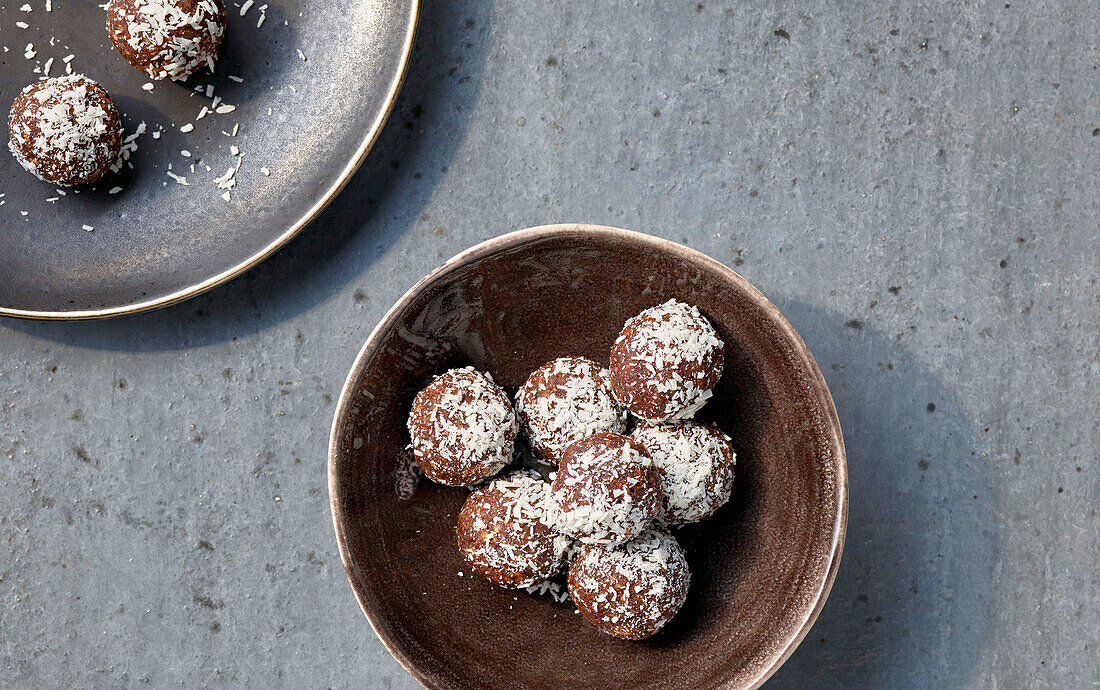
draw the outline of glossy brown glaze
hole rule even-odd
[[[335,417],[329,457],[330,498],[340,550],[353,589],[372,626],[394,656],[424,685],[434,688],[669,688],[752,688],[766,680],[798,644],[821,609],[839,563],[847,510],[847,484],[843,440],[829,392],[806,346],[774,306],[734,271],[686,247],[645,235],[593,226],[563,225],[532,229],[495,238],[450,260],[411,289],[376,328],[353,366]],[[512,394],[533,369],[558,356],[577,354],[606,365],[611,345],[627,317],[672,297],[699,306],[725,343],[725,373],[698,420],[715,422],[732,437],[738,458],[732,499],[707,520],[677,530],[693,575],[684,609],[660,633],[641,643],[617,640],[586,625],[570,606],[504,590],[467,572],[454,543],[454,523],[467,493],[411,476],[404,419],[414,396],[435,373],[466,364],[488,371]]]

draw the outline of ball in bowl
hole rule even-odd
[[[460,512],[456,531],[459,548],[465,561],[475,571],[504,588],[524,588],[544,582],[561,571],[569,541],[546,525],[545,516],[549,485],[535,473],[514,472],[478,489],[468,496]]]
[[[626,436],[613,433],[600,433],[571,444],[563,452],[560,466],[553,479],[549,499],[550,521],[557,530],[582,542],[592,544],[617,544],[629,540],[646,528],[661,511],[663,503],[659,473],[644,448]]]
[[[665,506],[662,518],[669,524],[681,524],[697,522],[711,515],[729,500],[733,486],[736,457],[730,437],[714,425],[691,422],[679,422],[657,425],[642,421],[630,436],[646,449],[660,473]]]
[[[516,408],[531,446],[541,459],[550,464],[557,465],[562,451],[570,444],[591,435],[604,432],[624,433],[628,419],[626,408],[612,394],[609,371],[591,360],[581,357],[561,357],[542,365],[529,376],[516,395]]]
[[[686,599],[690,582],[690,572],[684,551],[674,537],[663,528],[652,527],[628,542],[617,545],[584,545],[570,565],[568,583],[570,597],[586,620],[603,632],[623,639],[638,640],[648,638],[660,630],[680,609]]]
[[[655,423],[690,418],[704,406],[722,375],[724,360],[724,345],[714,328],[697,307],[672,299],[645,310],[628,320],[612,346],[610,366],[612,387],[616,397],[637,417]]]
[[[519,426],[515,413],[507,396],[491,377],[471,367],[449,370],[439,376],[416,395],[408,419],[408,427],[413,455],[422,473],[433,481],[450,486],[465,486],[475,484],[496,474],[511,461]]]

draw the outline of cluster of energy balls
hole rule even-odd
[[[708,401],[722,373],[724,345],[711,323],[695,307],[671,299],[628,320],[611,348],[609,369],[583,357],[564,357],[548,362],[531,373],[512,401],[490,375],[470,367],[447,371],[416,395],[408,421],[412,453],[423,474],[442,485],[476,487],[465,502],[458,517],[457,542],[463,557],[473,570],[506,588],[527,588],[546,582],[568,568],[568,596],[586,620],[607,634],[638,641],[656,633],[677,613],[686,599],[691,573],[683,550],[668,528],[705,519],[730,499],[736,457],[729,437],[715,426],[690,420]],[[521,430],[539,463],[556,469],[547,481],[534,469],[514,470],[497,479],[490,479],[510,465]]]
[[[74,74],[41,80],[25,87],[12,104],[9,117],[9,149],[24,168],[44,181],[64,187],[97,181],[117,160],[120,153],[122,128],[119,114],[107,91],[95,81],[83,75]],[[184,80],[203,67],[212,69],[227,26],[227,16],[222,0],[111,0],[106,4],[108,33],[115,48],[132,66],[154,79]]]

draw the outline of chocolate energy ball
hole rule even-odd
[[[696,522],[711,515],[729,500],[734,478],[735,455],[730,437],[712,425],[692,422],[678,422],[662,425],[640,422],[632,434],[632,438],[646,449],[661,474],[662,489],[665,501],[664,519],[667,524],[682,524]]]
[[[596,433],[606,432],[623,433],[626,427],[627,410],[612,394],[609,372],[593,361],[579,357],[563,357],[544,364],[531,374],[516,396],[516,407],[528,439],[536,453],[549,464],[557,465],[561,453],[569,444]]]
[[[690,581],[690,573],[685,555],[679,543],[665,529],[653,527],[645,531],[634,539],[616,546],[585,545],[569,567],[568,588],[570,597],[585,619],[604,633],[630,640],[645,639],[660,630],[680,609],[686,598]]]
[[[571,540],[553,531],[544,521],[549,485],[533,472],[516,472],[498,479],[470,494],[460,511],[457,528],[457,542],[463,557],[474,571],[507,588],[523,588],[542,583],[560,572],[564,564],[565,551]]]
[[[664,507],[659,474],[644,448],[625,436],[613,433],[600,433],[571,444],[563,451],[559,468],[553,478],[550,495],[550,521],[556,529],[580,541],[591,544],[617,544],[628,540],[643,531]]]
[[[218,51],[225,33],[227,18],[222,0],[110,0],[107,6],[107,30],[116,49],[132,66],[154,79],[184,80],[204,66],[213,71]]]
[[[721,376],[723,367],[723,344],[714,328],[696,307],[672,299],[662,304],[648,309],[628,320],[612,348],[610,366],[612,388],[616,397],[641,419],[656,422],[690,418],[706,403]]]
[[[101,177],[117,159],[120,151],[121,125],[119,114],[107,92],[96,82],[82,75],[75,74],[38,81],[24,88],[14,100],[9,115],[9,149],[24,168],[43,180],[57,185],[68,186],[93,182]]]
[[[518,428],[518,422],[507,395],[489,376],[471,367],[451,370],[438,377],[415,397],[408,421],[412,450],[417,463],[425,475],[439,483],[455,486],[473,485],[495,474],[511,461]]]

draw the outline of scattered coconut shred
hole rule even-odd
[[[55,37],[49,37],[49,49],[60,48],[60,55],[44,55],[53,51],[29,42],[22,49],[22,57],[33,64],[32,73],[42,80],[60,74],[73,75],[76,56],[67,45]],[[165,129],[175,129],[183,135],[196,131],[194,121],[181,124],[151,125],[142,121],[122,139],[119,158],[109,167],[110,173],[117,173],[124,168],[134,169],[131,159],[138,148],[141,137],[151,131],[153,140],[160,140]],[[202,163],[199,155],[185,149],[180,152],[186,166],[186,171],[174,171],[170,162],[165,174],[177,187],[194,187],[193,178],[203,172],[215,174],[210,165]],[[233,163],[225,172],[211,179],[212,186],[226,203],[232,201],[231,190],[235,190],[245,154],[236,144],[229,146]],[[236,105],[225,103],[221,97],[214,94],[214,85],[198,85],[192,94],[210,99],[209,103],[202,106],[194,118],[195,122],[214,115],[226,116],[238,109]],[[261,28],[265,21],[268,4],[255,5],[255,0],[245,0],[239,7],[239,17],[245,17],[251,11],[256,18],[256,29]],[[27,2],[18,7],[22,17],[32,19],[40,6],[47,13],[53,13],[53,0],[37,0],[43,4]],[[218,130],[227,138],[236,139],[242,125],[235,120],[230,127]],[[56,204],[67,194],[59,190],[44,197],[47,203]],[[113,196],[124,192],[125,188],[116,184],[109,187],[108,194]],[[30,29],[30,24],[22,19],[14,22],[17,31]],[[232,82],[239,84],[245,81],[242,77],[230,74],[225,77]],[[148,82],[140,87],[145,92],[154,92],[155,84]],[[265,166],[259,169],[262,176],[271,177],[272,170]],[[20,210],[23,221],[28,220],[29,210]],[[96,228],[86,224],[80,229],[90,233]],[[202,56],[212,71],[216,63]],[[0,193],[0,208],[6,204],[5,194]],[[304,53],[298,48],[294,52],[305,62]],[[3,54],[12,52],[8,45],[2,45]],[[106,12],[108,4],[101,2],[98,7]],[[70,190],[72,194],[79,195],[82,189]]]
[[[547,596],[556,603],[565,603],[570,601],[567,587],[561,583],[553,580],[548,580],[541,583],[525,588],[526,593],[541,596]]]

